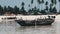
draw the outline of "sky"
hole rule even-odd
[[[29,7],[28,6],[30,3],[31,7],[29,8],[32,8],[36,6],[38,8],[40,8],[40,10],[43,9],[41,10],[45,9],[46,6],[43,4],[42,4],[39,6],[37,2],[37,0],[34,0],[34,2],[31,6],[31,0],[0,0],[0,5],[4,7],[5,6],[10,6],[12,7],[16,6],[20,8],[21,8],[21,3],[24,2],[25,4],[24,8],[25,7],[26,8],[24,9],[28,11]],[[59,4],[58,0],[57,0],[57,4],[56,5],[57,11],[59,11]],[[51,0],[44,0],[45,2],[48,1],[49,2],[48,6],[49,6],[51,2],[49,1]]]

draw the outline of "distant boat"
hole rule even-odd
[[[9,16],[11,17],[8,16],[1,19],[4,21],[13,21],[17,19],[16,17],[12,16],[13,17]]]
[[[22,20],[24,19],[15,20],[19,25],[24,26],[33,26],[44,25],[51,25],[55,20],[55,16],[48,16],[48,18],[42,19],[36,18],[38,19],[32,20]]]

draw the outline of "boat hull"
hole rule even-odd
[[[45,25],[50,25],[55,21],[52,19],[42,19],[38,20],[31,20],[33,21],[25,20],[15,20],[19,25],[24,26],[34,26]]]

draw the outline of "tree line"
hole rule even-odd
[[[40,4],[43,4],[44,3],[44,0],[41,1],[40,0],[37,0],[38,4],[39,4],[39,6],[38,6],[39,8],[37,9],[37,7],[36,6],[34,8],[29,8],[28,12],[25,10],[24,5],[26,4],[23,2],[21,3],[21,6],[22,6],[20,10],[16,5],[14,8],[11,7],[10,6],[6,7],[6,6],[3,7],[0,5],[0,15],[2,15],[5,14],[7,12],[7,13],[13,13],[13,14],[23,14],[23,15],[39,15],[39,14],[49,14],[49,13],[51,14],[52,12],[53,14],[59,13],[60,14],[60,12],[57,12],[57,10],[56,7],[54,5],[56,5],[57,2],[56,2],[56,0],[51,0],[51,3],[50,6],[48,7],[48,1],[45,2],[46,8],[42,10],[40,10]],[[28,6],[31,7],[32,4],[33,4],[34,2],[33,2],[34,0],[31,0],[31,5],[30,4]],[[60,2],[60,0],[59,1]],[[53,6],[54,6],[54,7]],[[50,7],[50,8],[49,8]],[[53,8],[52,8],[53,7]]]

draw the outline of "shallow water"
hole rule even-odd
[[[60,32],[58,31],[59,27],[60,23],[59,25],[59,19],[56,19],[54,23],[51,24],[53,25],[43,26],[24,26],[26,27],[22,26],[21,26],[15,22],[14,21],[10,22],[4,21],[6,22],[1,22],[0,25],[0,34],[58,34]]]

